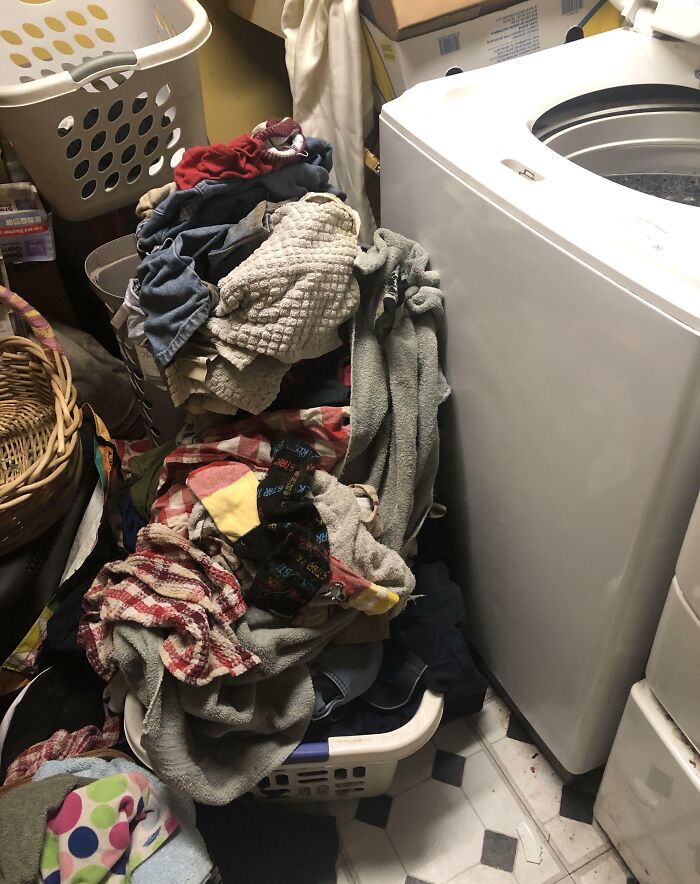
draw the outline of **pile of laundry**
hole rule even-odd
[[[371,248],[359,248],[359,217],[330,182],[332,147],[289,120],[269,121],[231,143],[188,150],[175,170],[173,184],[145,195],[138,204],[138,274],[129,283],[122,310],[131,342],[150,350],[176,406],[184,406],[189,418],[177,438],[165,442],[114,440],[89,408],[83,430],[84,472],[74,506],[39,562],[0,562],[0,761],[0,841],[17,836],[18,820],[30,817],[20,847],[31,860],[20,880],[67,881],[100,863],[138,882],[142,863],[149,880],[207,881],[213,855],[225,880],[247,880],[225,872],[229,834],[215,809],[239,821],[237,800],[256,790],[305,742],[394,730],[412,719],[427,689],[446,695],[458,713],[480,709],[486,687],[464,643],[464,604],[445,563],[445,518],[432,498],[439,460],[438,409],[450,393],[440,367],[437,332],[444,312],[438,276],[420,245],[386,229],[375,231]],[[14,590],[30,571],[43,576],[31,583],[30,604]],[[173,874],[174,862],[193,871],[189,877]]]
[[[293,364],[324,355],[340,346],[338,330],[359,308],[359,289],[352,270],[358,250],[359,217],[329,181],[332,164],[332,146],[317,138],[306,138],[294,120],[270,121],[228,144],[189,149],[175,169],[175,182],[144,195],[138,206],[137,248],[142,257],[137,276],[129,284],[125,300],[130,342],[148,347],[165,376],[174,404],[195,413],[234,414],[240,409],[257,414],[269,407],[278,395],[282,380]]]

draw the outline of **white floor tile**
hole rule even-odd
[[[441,726],[433,738],[436,746],[441,750],[466,757],[481,750],[482,745],[470,722],[470,717],[464,716]]]
[[[516,827],[528,816],[503,780],[498,769],[486,751],[481,751],[466,759],[462,785],[464,792],[485,828],[517,838]]]
[[[574,872],[572,876],[576,884],[626,884],[631,874],[615,851],[611,850]]]
[[[508,779],[519,791],[529,809],[540,822],[544,823],[558,815],[561,799],[562,782],[553,769],[533,745],[505,737],[493,745],[493,749]]]
[[[448,884],[516,884],[516,879],[513,874],[496,869],[481,865],[478,865],[461,873],[451,880]]]
[[[417,752],[398,763],[393,782],[387,790],[387,794],[395,796],[409,788],[430,778],[436,753],[436,748],[430,740]]]
[[[514,868],[514,874],[518,884],[553,884],[560,881],[567,876],[564,868],[547,845],[545,840],[533,821],[531,825],[535,837],[540,840],[542,848],[542,859],[539,864],[528,862],[525,857],[522,845],[519,845]]]
[[[339,827],[339,834],[343,848],[356,876],[362,884],[405,884],[406,873],[385,831],[373,826],[354,820],[352,820]]]
[[[488,702],[498,696],[492,685],[489,682],[486,690],[484,702]]]
[[[482,710],[471,717],[473,725],[482,738],[490,743],[494,743],[503,738],[507,730],[510,717],[510,710],[499,697],[495,697],[483,706]]]
[[[460,789],[431,779],[403,793],[394,799],[387,828],[391,840],[409,875],[432,884],[442,884],[480,861],[483,844],[484,828]]]
[[[449,882],[449,884],[529,884],[534,881],[538,884],[558,884],[562,882],[569,884],[574,881],[552,861],[537,867],[537,871],[533,874],[530,870],[523,870],[517,862],[512,874],[496,869],[481,865],[476,866],[458,875]]]
[[[563,817],[557,816],[546,823],[545,828],[550,838],[550,843],[564,861],[570,871],[578,869],[583,865],[601,854],[610,848],[610,843],[604,834],[595,823],[591,825]]]

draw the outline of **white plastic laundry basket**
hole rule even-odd
[[[186,147],[207,142],[199,73],[196,53],[212,32],[205,10],[193,0],[0,0],[0,127],[43,196],[63,218],[80,221],[135,202],[144,191],[172,180],[172,169]]]
[[[294,751],[286,763],[266,777],[258,784],[253,793],[254,797],[267,800],[298,801],[325,801],[376,796],[385,792],[392,783],[398,762],[417,752],[429,741],[439,726],[443,710],[443,696],[426,690],[414,717],[402,727],[386,733],[347,737],[334,737],[322,742],[302,744]],[[149,758],[142,744],[143,723],[146,710],[132,692],[127,694],[124,712],[124,732],[130,748],[142,763],[150,767]]]
[[[262,780],[253,792],[256,798],[294,801],[303,800],[323,801],[376,796],[385,792],[392,783],[398,762],[420,750],[431,738],[440,724],[443,708],[443,696],[425,690],[422,701],[412,719],[399,729],[381,734],[371,734],[352,737],[331,737],[326,742],[301,744],[284,765]]]
[[[175,437],[185,423],[186,415],[184,409],[175,407],[166,386],[150,353],[145,347],[135,345],[128,337],[126,325],[121,324],[114,327],[118,343],[140,406],[145,426],[153,441],[158,444]],[[127,235],[97,248],[88,257],[85,264],[86,273],[92,289],[104,304],[113,320],[122,305],[128,281],[135,275],[139,260],[134,235]]]

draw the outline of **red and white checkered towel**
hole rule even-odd
[[[88,725],[72,733],[64,729],[57,731],[49,738],[32,746],[17,756],[7,770],[4,785],[9,785],[22,780],[36,773],[45,762],[76,757],[85,752],[109,748],[118,743],[120,738],[121,718],[108,710],[103,728],[92,725]]]
[[[131,622],[166,633],[159,655],[166,667],[179,681],[196,686],[205,685],[221,675],[235,676],[253,668],[260,662],[259,658],[239,643],[233,625],[247,610],[237,579],[189,541],[166,526],[152,524],[139,531],[135,553],[124,560],[105,565],[84,597],[85,614],[80,624],[79,638],[94,669],[106,681],[117,672],[112,657],[114,623]]]

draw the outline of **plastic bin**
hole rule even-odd
[[[387,733],[348,737],[334,737],[325,742],[302,744],[293,752],[287,762],[260,782],[253,793],[255,798],[293,801],[325,801],[376,796],[385,792],[392,783],[398,762],[420,750],[433,735],[440,724],[443,708],[443,696],[426,691],[414,717],[403,727]],[[129,693],[126,698],[124,724],[126,738],[132,751],[149,768],[148,757],[141,743],[141,735],[145,710],[133,693]]]
[[[147,190],[168,182],[185,146],[207,143],[197,53],[212,31],[207,15],[196,0],[98,0],[3,0],[0,27],[0,127],[40,192],[63,218],[80,221],[135,202]]]
[[[147,431],[156,444],[175,437],[186,421],[186,413],[184,409],[175,408],[166,385],[159,375],[156,365],[149,351],[130,342],[126,333],[126,324],[115,330],[122,355],[138,399]],[[93,291],[105,305],[112,318],[122,305],[128,282],[135,274],[139,261],[134,235],[127,235],[101,246],[89,255],[85,264],[86,273]]]

